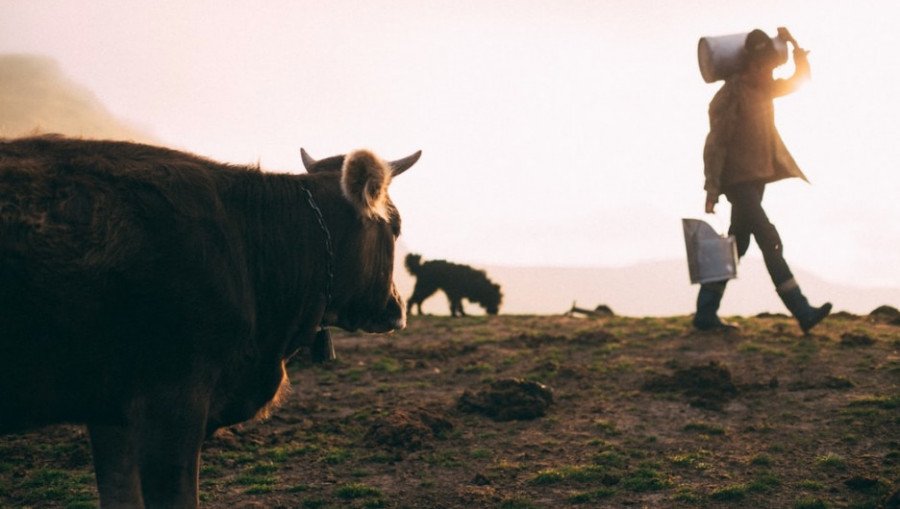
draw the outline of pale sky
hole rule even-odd
[[[415,169],[396,181],[391,192],[404,218],[404,246],[427,257],[493,265],[610,266],[685,257],[679,218],[703,214],[702,146],[707,129],[707,104],[720,84],[704,84],[697,67],[696,48],[699,37],[787,26],[810,54],[813,77],[797,94],[776,101],[777,122],[785,142],[814,185],[793,181],[769,185],[764,205],[783,238],[789,263],[833,282],[900,287],[900,124],[900,10],[894,1],[561,1],[265,1],[96,1],[0,0],[0,52],[51,55],[71,79],[92,90],[111,112],[145,130],[164,143],[227,162],[260,164],[269,171],[300,171],[299,147],[319,158],[366,146],[393,160],[420,149],[425,153]]]

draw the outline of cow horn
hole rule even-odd
[[[408,169],[416,163],[422,154],[421,149],[413,154],[397,161],[393,161],[389,163],[392,170],[392,177],[396,177]]]
[[[303,164],[307,171],[310,171],[317,161],[313,158],[306,152],[304,148],[299,149],[301,153],[301,157]]]

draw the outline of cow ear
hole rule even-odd
[[[341,185],[344,195],[363,217],[388,219],[388,198],[387,191],[391,178],[391,167],[372,152],[365,150],[357,150],[346,155],[342,166]]]

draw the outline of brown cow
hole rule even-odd
[[[76,140],[50,136],[0,141],[0,433],[60,422],[86,423],[89,431],[102,506],[107,507],[195,507],[198,502],[198,463],[202,439],[217,429],[264,413],[287,383],[285,361],[302,348],[311,347],[318,328],[328,326],[382,333],[405,326],[404,308],[392,282],[394,243],[400,232],[400,218],[386,191],[391,178],[413,165],[421,153],[387,164],[366,150],[316,161],[303,152],[309,175],[263,173],[258,168],[226,165],[183,152],[133,143]]]

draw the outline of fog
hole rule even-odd
[[[101,112],[82,129],[85,136],[149,139],[232,163],[260,163],[267,170],[300,171],[299,147],[319,158],[365,145],[392,159],[422,148],[422,161],[392,186],[392,195],[404,216],[403,246],[426,256],[491,266],[617,267],[685,257],[679,218],[703,213],[702,143],[707,129],[706,107],[718,85],[703,84],[696,65],[698,37],[786,25],[810,53],[814,79],[797,93],[776,102],[778,129],[813,185],[792,181],[770,185],[764,205],[783,236],[790,265],[827,281],[858,286],[900,286],[900,180],[896,168],[900,147],[894,140],[900,120],[900,102],[895,97],[900,67],[888,51],[897,47],[899,18],[890,2],[820,2],[770,1],[737,4],[700,0],[687,2],[614,1],[596,2],[422,2],[404,1],[268,2],[258,5],[223,2],[4,2],[0,8],[0,53],[41,55],[40,66],[58,66],[63,87],[75,91],[73,100]],[[67,108],[54,106],[53,95],[34,88],[32,96],[3,97],[0,129],[8,136],[22,108],[38,112],[35,128],[77,133],[83,127],[68,125]],[[17,77],[8,58],[0,61],[2,81]],[[112,117],[122,120],[118,134],[108,131]]]

